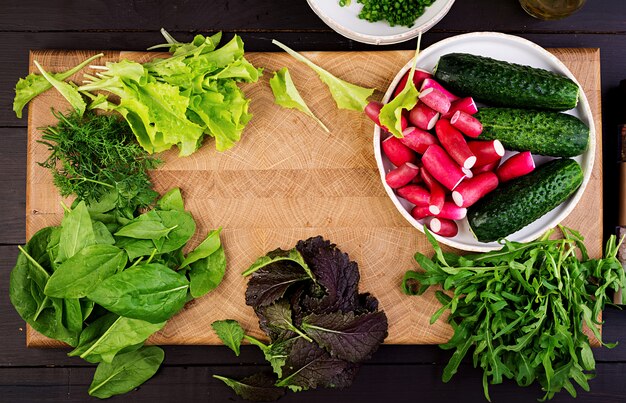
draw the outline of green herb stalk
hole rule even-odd
[[[433,324],[443,313],[449,312],[448,321],[454,329],[454,336],[441,348],[455,350],[443,373],[444,382],[449,381],[456,372],[463,358],[473,349],[472,360],[474,366],[482,368],[484,394],[489,401],[488,385],[502,383],[504,378],[513,379],[521,386],[528,386],[537,380],[545,392],[542,400],[550,399],[563,388],[576,397],[575,382],[585,391],[589,390],[588,380],[594,376],[595,362],[589,339],[583,331],[583,325],[590,329],[597,340],[608,348],[615,345],[603,343],[598,327],[601,323],[598,319],[608,300],[608,291],[621,289],[626,283],[624,271],[616,256],[618,248],[614,235],[608,239],[604,259],[590,259],[584,246],[582,236],[574,230],[561,227],[565,239],[549,240],[550,231],[537,241],[526,243],[506,242],[500,251],[462,256],[442,251],[430,233],[426,232],[436,254],[430,259],[418,252],[414,257],[424,272],[408,271],[403,280],[403,292],[417,296],[432,286],[439,285],[448,293],[437,291],[436,296],[443,306],[430,318]]]

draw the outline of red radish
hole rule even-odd
[[[435,145],[431,145],[422,156],[422,162],[424,166],[433,177],[449,190],[452,190],[466,177],[459,166],[445,151],[441,146]]]
[[[441,218],[434,217],[436,218],[431,219],[428,225],[430,230],[434,233],[444,237],[455,237],[458,233],[458,226],[455,221]]]
[[[429,202],[430,196],[429,192],[422,186],[409,184],[396,190],[399,196],[416,205],[424,206],[428,206]]]
[[[413,127],[407,127],[403,132],[404,137],[400,139],[403,144],[413,150],[421,154],[423,154],[430,145],[435,144],[439,144],[438,140],[431,134],[426,131]]]
[[[388,131],[387,127],[381,126],[379,118],[380,112],[384,104],[376,101],[369,102],[364,111],[367,116],[380,127]],[[401,126],[403,131],[408,125],[408,122],[406,117],[402,113],[401,118]]]
[[[442,93],[447,97],[450,102],[453,102],[459,100],[459,97],[451,93],[442,86],[437,82],[431,78],[426,78],[423,83],[420,89],[420,93],[430,88],[435,89]]]
[[[410,123],[420,129],[425,130],[431,130],[435,125],[441,114],[429,107],[424,103],[418,102],[414,108],[410,111],[409,118]]]
[[[432,74],[424,70],[419,69],[415,69],[413,77],[413,81],[417,90],[421,87],[424,80],[432,78]],[[396,97],[405,87],[408,80],[408,77],[410,73],[410,69],[402,78],[394,91],[392,99]]]
[[[445,201],[446,191],[445,189],[426,169],[422,168],[421,175],[426,185],[429,189],[430,193],[429,206],[429,211],[434,215],[439,214],[442,208]]]
[[[417,161],[417,157],[413,151],[407,147],[397,138],[392,135],[382,142],[382,148],[384,153],[395,166],[398,167],[408,162],[415,164]]]
[[[406,185],[412,181],[419,173],[419,167],[409,162],[406,163],[391,171],[387,174],[385,179],[387,184],[392,188],[398,188]]]
[[[479,120],[475,118],[471,115],[465,112],[461,111],[457,111],[450,120],[450,123],[456,128],[469,137],[476,138],[482,133],[483,127]]]
[[[489,141],[471,141],[467,143],[468,146],[477,159],[475,166],[481,166],[486,165],[499,160],[503,156],[505,152],[504,148],[499,140],[491,140]]]
[[[420,93],[418,97],[420,101],[424,103],[431,108],[437,112],[444,114],[448,112],[451,106],[451,102],[446,96],[445,94],[434,88],[428,88]]]
[[[496,171],[497,175],[501,182],[505,182],[510,180],[527,174],[533,171],[535,167],[535,164],[530,151],[525,151],[512,156],[503,163]]]
[[[462,111],[472,115],[478,112],[478,109],[473,98],[469,97],[465,97],[453,102],[449,111],[442,117],[448,119],[452,117],[452,115],[458,111]]]
[[[428,206],[415,206],[411,211],[411,215],[414,219],[419,220],[423,219],[424,218],[431,217],[432,215],[429,210]]]
[[[452,198],[457,206],[466,208],[472,205],[487,194],[497,188],[499,182],[497,175],[492,172],[484,172],[471,179],[464,180],[452,193]]]
[[[461,167],[462,170],[466,177],[467,178],[472,178],[474,175],[473,171],[470,169],[466,169],[468,168]],[[474,166],[473,168],[475,168]]]
[[[474,176],[485,172],[492,172],[496,170],[500,163],[500,159],[488,164],[473,167],[472,172]]]
[[[440,212],[437,216],[437,218],[441,218],[453,220],[460,220],[466,217],[467,213],[467,208],[457,206],[454,202],[446,201],[443,206]]]
[[[470,169],[475,165],[477,158],[468,146],[462,134],[452,126],[448,120],[439,120],[435,126],[438,139],[443,147],[454,160],[462,167]]]

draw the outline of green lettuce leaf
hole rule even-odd
[[[275,72],[274,76],[269,82],[277,104],[285,108],[296,109],[308,115],[318,122],[318,123],[326,132],[330,132],[328,128],[324,125],[322,121],[316,117],[306,104],[294,84],[289,73],[288,69],[285,67],[280,70]]]
[[[374,90],[358,86],[345,81],[336,77],[327,71],[313,63],[308,59],[278,41],[274,40],[271,42],[284,50],[298,60],[306,64],[316,72],[320,78],[328,87],[332,96],[336,103],[338,108],[359,111],[363,111],[368,102],[367,98],[373,94]]]
[[[54,75],[47,73],[35,59],[34,64],[39,70],[41,74],[51,85],[55,87],[78,113],[81,117],[83,115],[86,109],[86,104],[76,86],[74,86],[64,81],[58,80]]]

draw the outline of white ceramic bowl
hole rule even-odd
[[[395,26],[391,27],[386,21],[381,21],[372,23],[357,17],[363,5],[353,0],[349,6],[339,7],[339,0],[307,0],[309,5],[318,16],[330,27],[338,33],[350,39],[367,44],[384,45],[399,43],[417,37],[420,32],[425,32],[434,26],[446,15],[453,4],[455,0],[437,0],[430,6],[426,8],[424,14],[417,19],[412,27]]]
[[[433,70],[440,56],[455,52],[469,53],[550,70],[566,76],[578,83],[567,67],[557,58],[536,44],[516,36],[487,32],[479,32],[452,37],[439,42],[422,51],[417,57],[417,67],[429,71]],[[506,237],[509,241],[525,242],[534,240],[566,218],[579,201],[591,176],[595,153],[595,126],[587,98],[581,88],[578,107],[566,112],[580,118],[590,129],[590,138],[588,150],[583,154],[574,158],[581,165],[584,175],[583,183],[572,197],[553,210],[531,224]],[[394,191],[385,183],[385,176],[394,167],[381,150],[381,142],[387,136],[376,126],[373,139],[375,156],[383,184],[387,193],[400,213],[415,227],[423,232],[423,221],[417,221],[410,214],[412,204],[396,195]],[[486,243],[478,242],[470,230],[467,219],[459,221],[459,232],[457,236],[450,238],[435,236],[442,243],[463,250],[480,252],[498,249],[502,246],[496,242]],[[383,103],[388,102],[400,80],[413,64],[410,60],[400,71],[392,82],[383,99]],[[535,161],[540,164],[550,159],[550,157],[536,156]]]

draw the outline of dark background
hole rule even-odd
[[[304,0],[215,0],[159,1],[85,0],[67,1],[3,0],[0,5],[0,266],[0,402],[96,400],[86,395],[95,367],[79,359],[67,357],[63,350],[25,349],[24,324],[10,304],[8,296],[9,273],[17,256],[17,245],[25,243],[26,118],[18,120],[12,111],[13,88],[17,80],[28,73],[28,53],[30,49],[142,50],[163,40],[158,30],[163,26],[179,40],[190,40],[195,33],[207,34],[220,30],[228,37],[235,33],[241,34],[249,51],[276,51],[270,40],[277,39],[297,50],[332,50],[413,49],[414,42],[378,48],[353,42],[333,32],[313,13]],[[601,49],[604,159],[604,231],[606,236],[614,231],[617,220],[617,128],[623,108],[617,95],[618,82],[626,77],[626,2],[622,0],[591,0],[580,12],[565,20],[550,22],[536,20],[526,15],[516,0],[457,0],[450,13],[423,38],[424,47],[455,34],[477,31],[497,31],[521,36],[546,47],[592,47]],[[341,391],[323,389],[287,395],[282,402],[413,402],[484,401],[481,383],[482,374],[466,361],[450,384],[441,383],[441,372],[451,355],[435,346],[383,346],[361,370],[352,388]],[[157,375],[138,390],[112,400],[144,402],[163,401],[241,401],[226,386],[210,376],[216,374],[239,378],[255,372],[265,365],[261,353],[254,347],[244,345],[240,358],[224,347],[194,347],[168,346],[164,363]],[[578,402],[626,402],[626,345],[611,349],[596,349],[597,377],[590,382],[591,392],[579,391]],[[491,387],[492,402],[530,402],[543,395],[537,387],[520,388],[511,382]],[[605,313],[604,341],[626,340],[626,313],[610,307]],[[573,400],[564,392],[553,400],[559,402]]]

